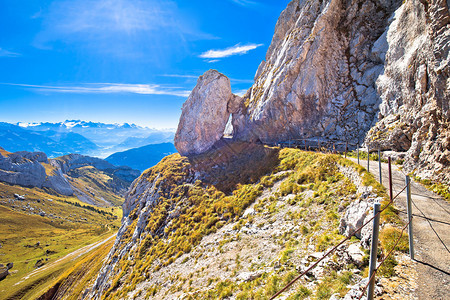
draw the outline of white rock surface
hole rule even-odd
[[[209,149],[212,145],[223,137],[226,125],[231,112],[236,111],[241,98],[232,94],[229,78],[215,70],[210,70],[198,78],[197,84],[186,101],[183,105],[180,119],[174,141],[176,148],[181,155],[193,155],[202,153]]]

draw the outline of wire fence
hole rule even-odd
[[[390,206],[394,201],[407,187],[406,185],[396,196],[390,199],[389,203],[387,203],[383,209],[372,217],[362,225],[356,229],[350,234],[335,246],[327,252],[318,260],[306,270],[296,277],[280,290],[269,299],[274,299],[287,290],[296,282],[305,275],[313,269],[323,260],[339,248],[343,244],[347,241],[358,232],[360,232],[365,226],[371,222]],[[403,234],[403,229],[402,234],[397,240],[394,247],[397,245],[400,239]],[[384,259],[376,269],[377,270],[384,261]],[[391,254],[392,249],[385,258]],[[409,221],[407,225],[409,225]],[[367,287],[363,290],[367,289]]]
[[[309,273],[313,269],[323,260],[334,252],[347,241],[352,238],[355,234],[359,232],[366,226],[371,222],[382,214],[388,207],[394,203],[394,200],[398,198],[403,191],[409,187],[409,182],[404,186],[400,192],[393,196],[392,187],[391,160],[389,158],[389,173],[390,195],[390,200],[379,212],[375,214],[368,220],[362,225],[350,233],[347,237],[342,240],[336,245],[325,253],[322,257],[300,274],[288,283],[281,289],[270,298],[271,300],[274,299],[286,291],[295,283],[305,275]],[[375,276],[377,271],[385,261],[393,252],[395,248],[398,244],[402,237],[405,229],[408,227],[411,222],[412,218],[409,218],[409,220],[402,230],[400,235],[395,242],[392,248],[384,258],[378,265],[370,275],[369,279],[367,283],[363,289],[359,299],[361,299]],[[345,155],[348,150],[348,143],[345,143]],[[321,149],[320,141],[318,141],[317,149]],[[333,143],[333,152],[335,152],[337,147]],[[303,144],[306,150],[307,148],[306,140]],[[377,255],[375,252],[373,255]]]
[[[401,233],[397,240],[388,253],[382,260],[375,269],[373,273],[370,277],[367,283],[363,289],[359,298],[357,299],[359,300],[363,297],[370,283],[373,279],[374,278],[376,273],[378,270],[389,256],[392,254],[402,237],[404,232],[409,225],[411,221],[411,219],[402,229]]]
[[[393,182],[391,166],[391,158],[388,156],[389,190],[389,195],[390,201],[376,214],[332,248],[325,253],[321,258],[292,280],[269,299],[274,299],[289,289],[295,283],[313,269],[322,261],[336,250],[357,233],[361,231],[365,226],[381,215],[388,207],[392,205],[397,198],[407,189],[407,200],[409,207],[411,202],[417,210],[419,210],[423,217],[426,219],[434,233],[448,252],[450,253],[450,249],[446,246],[433,227],[430,221],[411,198],[410,183],[408,175],[404,173],[402,169],[398,169],[403,175],[407,177],[407,184],[393,197]],[[358,165],[360,162],[360,144],[352,144],[348,142],[331,142],[329,141],[321,143],[320,139],[316,140],[298,139],[300,140],[291,140],[287,142],[279,142],[274,144],[274,146],[296,148],[307,150],[313,150],[328,153],[339,153],[344,154],[346,158],[350,147],[357,150]],[[367,283],[362,290],[361,294],[358,299],[362,299],[368,288],[374,280],[377,272],[389,256],[391,256],[403,236],[406,229],[409,228],[410,257],[414,261],[414,255],[412,235],[412,218],[411,207],[408,208],[408,221],[402,229],[400,235],[396,240],[392,247],[378,264],[369,276]],[[370,171],[370,152],[378,152],[379,174],[379,182],[382,183],[381,152],[379,149],[370,151],[367,147],[367,171]],[[368,299],[372,299],[373,295],[368,294]],[[449,213],[445,208],[442,209]]]

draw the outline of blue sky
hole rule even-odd
[[[235,93],[241,93],[251,86],[255,72],[270,43],[279,14],[286,6],[289,0],[81,0],[41,1],[27,0],[0,0],[0,122],[56,122],[72,119],[111,123],[130,123],[157,128],[176,128],[183,103],[196,83],[197,77],[209,69],[217,69],[231,79],[232,88]]]

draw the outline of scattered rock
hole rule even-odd
[[[341,218],[339,228],[339,233],[348,236],[352,234],[356,229],[363,225],[365,220],[368,215],[370,208],[369,204],[365,201],[356,201],[352,203],[348,206],[346,211],[343,217]],[[354,233],[357,238],[361,239],[361,231]]]
[[[350,257],[352,262],[356,265],[360,267],[361,266],[364,264],[364,253],[360,248],[359,244],[352,244],[348,247],[347,252]]]
[[[38,259],[34,266],[34,268],[38,268],[44,265],[45,264],[43,259]]]
[[[241,273],[237,276],[237,280],[243,281],[247,282],[252,281],[260,277],[264,272],[262,271],[256,271],[254,272],[243,272]]]
[[[6,278],[9,274],[8,269],[0,268],[0,281]]]
[[[13,268],[13,263],[11,262],[6,265],[6,266],[8,270],[12,268]]]
[[[26,200],[26,199],[25,195],[14,194],[14,197],[18,200]]]

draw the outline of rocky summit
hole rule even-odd
[[[177,148],[182,155],[203,153],[223,136],[224,127],[231,113],[234,139],[245,141],[259,141],[270,144],[297,139],[301,140],[349,143],[350,147],[354,148],[363,142],[372,149],[389,150],[407,152],[405,166],[409,172],[420,166],[422,177],[437,177],[448,180],[450,146],[448,129],[449,115],[449,47],[450,37],[448,4],[444,0],[426,2],[417,0],[404,2],[398,1],[301,1],[295,0],[290,2],[279,18],[271,44],[255,75],[255,82],[242,99],[232,97],[227,78],[215,71],[209,71],[199,78],[198,84],[184,105],[175,142]]]

